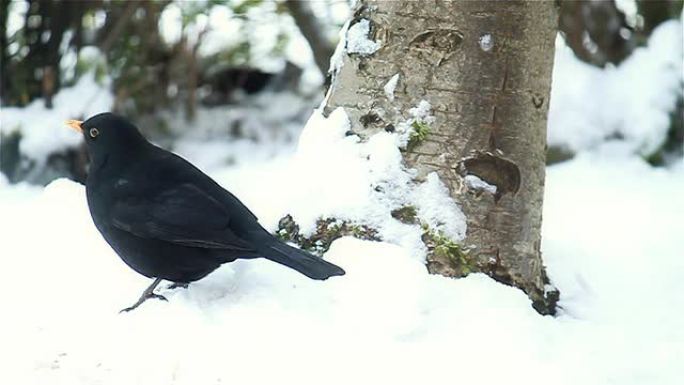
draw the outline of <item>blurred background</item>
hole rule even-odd
[[[161,0],[139,1],[94,0],[2,0],[0,10],[1,67],[0,88],[0,184],[25,182],[42,186],[61,176],[83,182],[87,172],[87,157],[79,136],[62,127],[64,119],[84,119],[97,112],[110,110],[133,119],[153,141],[185,156],[205,169],[271,158],[294,150],[299,131],[323,97],[330,57],[338,40],[338,31],[351,14],[352,0],[287,1],[279,0]],[[682,84],[682,0],[563,1],[559,1],[560,15],[549,122],[549,164],[568,160],[580,151],[608,147],[615,151],[637,154],[656,167],[665,166],[681,158],[684,140]]]

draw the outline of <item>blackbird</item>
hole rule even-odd
[[[121,312],[133,310],[150,298],[167,299],[153,292],[162,279],[174,282],[174,286],[184,286],[206,276],[222,264],[241,259],[265,258],[293,269],[313,279],[320,280],[346,274],[342,268],[283,242],[272,235],[259,224],[255,215],[236,197],[190,163],[179,156],[153,145],[144,138],[135,125],[124,118],[111,113],[102,113],[83,121],[69,120],[66,124],[82,133],[86,143],[91,162],[86,184],[87,201],[94,224],[108,243],[129,267],[154,281],[142,294],[136,303]]]

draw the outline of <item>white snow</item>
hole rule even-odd
[[[416,130],[413,123],[420,123],[428,126],[434,122],[435,118],[431,113],[432,108],[429,102],[425,100],[420,100],[417,106],[409,108],[409,117],[404,121],[398,123],[396,127],[398,133],[399,145],[403,148],[405,148],[409,141],[411,136]]]
[[[173,0],[162,12],[159,22],[160,35],[167,44],[177,44],[183,35],[191,46],[199,42],[199,56],[206,57],[234,50],[244,53],[232,60],[234,66],[247,66],[261,69],[268,72],[280,72],[288,60],[304,70],[300,85],[308,90],[320,88],[324,79],[316,65],[309,45],[289,13],[281,11],[277,2],[270,1],[254,2],[249,6],[246,13],[236,14],[231,5],[214,2],[208,11],[198,12],[203,6],[196,1]],[[331,23],[322,25],[328,27],[328,31],[336,33],[341,23],[340,18],[345,16],[348,11],[346,4],[336,4],[328,18]],[[320,5],[312,6],[312,11],[320,13]],[[244,51],[247,42],[248,52]]]
[[[394,94],[399,78],[399,73],[397,73],[390,78],[383,88],[384,92],[386,96],[390,101],[394,101]]]
[[[643,16],[639,15],[638,13],[636,0],[616,0],[615,4],[618,9],[625,14],[625,19],[627,23],[630,27],[643,27]]]
[[[330,59],[330,67],[329,71],[334,77],[340,71],[343,66],[348,54],[357,54],[365,56],[372,54],[379,49],[380,44],[367,38],[370,33],[370,21],[366,19],[362,19],[355,24],[351,25],[352,20],[348,20],[342,27],[339,33],[339,39],[334,52]],[[330,87],[326,95],[320,104],[321,108],[326,105],[328,99],[334,87]]]
[[[486,182],[475,175],[467,174],[464,179],[466,184],[468,188],[476,190],[481,190],[486,191],[492,194],[495,194],[497,190],[497,185],[492,185]]]
[[[436,174],[428,175],[427,181],[420,183],[414,181],[415,171],[403,167],[400,146],[402,141],[400,133],[379,132],[361,143],[356,135],[345,136],[350,127],[348,118],[342,108],[338,108],[326,119],[317,111],[304,128],[287,180],[281,183],[289,187],[278,190],[291,205],[287,212],[281,212],[273,221],[290,213],[306,235],[313,232],[318,218],[334,217],[357,224],[368,225],[378,230],[382,239],[401,245],[419,259],[424,258],[424,246],[421,240],[422,230],[420,224],[410,225],[404,224],[390,216],[393,210],[408,206],[416,207],[421,223],[457,241],[465,236],[465,218],[460,209],[449,197],[449,193]],[[430,104],[422,103],[412,111],[415,117],[427,117]],[[307,203],[299,205],[291,203],[298,200]],[[267,221],[271,227],[275,226],[274,222]]]
[[[45,108],[44,99],[37,99],[24,108],[4,107],[0,110],[0,132],[7,134],[17,131],[21,132],[20,153],[40,163],[44,161],[49,154],[77,146],[82,139],[81,135],[64,127],[64,121],[68,119],[83,119],[98,113],[109,111],[113,103],[113,96],[109,90],[107,79],[101,85],[95,80],[93,72],[83,76],[75,86],[63,89],[53,97],[53,109]]]
[[[8,2],[8,12],[6,36],[10,37],[14,35],[18,30],[20,30],[24,23],[26,13],[30,5],[28,2]]]
[[[430,116],[431,108],[432,108],[429,102],[425,100],[421,100],[416,107],[409,108],[409,114],[415,118],[424,121],[432,123],[431,122],[435,119]]]
[[[486,52],[490,51],[493,47],[494,43],[491,34],[484,34],[480,36],[479,40],[479,44],[481,49]]]
[[[450,197],[448,189],[439,178],[437,174],[434,172],[427,175],[426,181],[417,187],[414,193],[418,211],[418,217],[422,219],[434,229],[440,231],[449,238],[455,241],[461,241],[465,238],[466,230],[466,217],[454,201]]]
[[[346,50],[348,54],[370,55],[377,51],[380,47],[379,43],[369,39],[370,29],[370,21],[367,19],[362,19],[350,26],[346,34]]]
[[[168,130],[177,145],[178,139],[202,142],[209,140],[218,140],[231,141],[242,138],[265,145],[287,142],[295,142],[300,132],[303,124],[311,114],[311,110],[317,103],[320,93],[313,95],[304,95],[289,91],[277,91],[265,90],[253,95],[235,95],[240,98],[238,103],[231,105],[229,109],[224,106],[210,107],[198,106],[192,130],[187,130],[187,122],[183,110],[165,111],[162,116],[169,125]]]
[[[170,302],[149,302],[129,315],[116,312],[133,302],[150,281],[129,270],[99,236],[88,215],[83,186],[61,179],[43,189],[22,185],[0,186],[0,253],[6,274],[0,282],[0,301],[5,309],[0,336],[1,383],[128,384],[280,383],[285,384],[414,383],[523,384],[677,384],[681,378],[678,362],[684,343],[681,327],[684,317],[679,296],[683,292],[680,226],[684,202],[677,198],[684,187],[684,167],[655,170],[634,157],[615,158],[614,154],[595,153],[549,168],[544,216],[544,254],[552,280],[561,289],[561,312],[557,318],[538,316],[523,293],[478,274],[457,280],[429,275],[410,249],[396,245],[345,238],[335,241],[325,258],[346,268],[347,275],[321,283],[264,260],[231,262],[186,290],[160,290]],[[263,218],[325,201],[328,197],[311,195],[281,199],[278,193],[303,180],[297,179],[288,160],[282,159],[209,172],[246,202]],[[338,113],[329,118],[327,127],[341,136],[345,115]],[[310,174],[311,186],[332,181]],[[302,145],[306,153],[306,141],[315,139],[308,132]],[[346,189],[335,196],[344,202]],[[467,370],[434,370],[463,367]],[[319,140],[333,140],[322,133]]]
[[[344,56],[346,52],[347,36],[347,32],[349,28],[350,21],[347,21],[340,30],[339,35],[339,40],[337,44],[334,52],[330,60],[330,68],[329,72],[335,74],[339,72],[343,65],[344,61]]]
[[[282,150],[273,160],[266,160],[273,149],[241,141],[203,144],[186,138],[176,147],[243,200],[272,232],[283,215],[291,213],[306,234],[321,215],[376,226],[386,243],[343,238],[335,241],[324,257],[346,269],[348,275],[323,282],[312,281],[284,267],[262,260],[240,261],[226,265],[186,290],[159,289],[170,302],[149,302],[131,314],[119,315],[117,310],[131,304],[150,281],[127,268],[97,233],[87,211],[83,186],[61,179],[44,188],[0,183],[0,253],[6,274],[0,282],[0,301],[6,309],[0,329],[0,383],[129,384],[170,385],[208,383],[340,383],[453,383],[455,377],[467,384],[677,384],[680,379],[677,358],[682,355],[684,312],[679,304],[682,290],[681,225],[684,202],[677,198],[684,187],[684,163],[665,170],[654,168],[608,144],[548,170],[544,211],[543,250],[550,277],[562,294],[558,318],[538,316],[523,293],[477,273],[459,281],[426,274],[420,225],[406,225],[390,217],[391,210],[413,204],[423,222],[458,241],[466,231],[463,215],[434,173],[422,185],[412,182],[414,174],[400,165],[401,134],[378,133],[363,143],[349,132],[348,117],[338,108],[326,119],[316,110],[303,131],[295,154]],[[432,122],[430,104],[421,102],[411,110],[409,120]],[[225,167],[220,154],[235,156],[234,167]],[[455,372],[433,368],[452,368],[455,362],[469,370]],[[220,122],[220,114],[204,118]]]
[[[646,47],[638,48],[633,54],[617,67],[602,69],[580,62],[559,36],[556,41],[556,51],[548,128],[548,145],[561,146],[576,152],[592,149],[601,146],[608,139],[625,143],[625,151],[648,155],[663,143],[670,121],[669,114],[674,110],[678,94],[682,96],[684,57],[681,20],[671,20],[662,24],[653,32]]]

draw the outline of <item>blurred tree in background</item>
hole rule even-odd
[[[327,64],[334,47],[333,33],[340,25],[327,25],[311,10],[314,4],[331,7],[334,0],[314,2],[291,0],[201,0],[189,1],[155,0],[128,1],[122,0],[2,0],[0,15],[1,58],[3,67],[0,84],[2,106],[23,106],[38,98],[44,98],[47,107],[51,105],[53,96],[61,87],[72,84],[85,72],[96,66],[100,75],[107,74],[112,78],[116,102],[113,110],[128,114],[144,114],[182,104],[188,117],[192,120],[196,106],[203,99],[196,94],[202,86],[215,87],[214,93],[226,92],[229,87],[246,87],[255,93],[270,74],[249,72],[248,67],[255,67],[252,58],[255,43],[245,29],[251,25],[245,22],[251,9],[272,3],[271,11],[277,14],[291,16],[311,47],[316,65],[322,73],[327,74]],[[629,19],[616,5],[615,1],[559,0],[561,9],[560,26],[562,34],[579,59],[596,66],[617,65],[637,47],[643,45],[654,28],[667,19],[680,17],[683,0],[636,0],[637,16]],[[216,7],[226,8],[226,21],[241,25],[236,31],[240,36],[225,36],[231,45],[218,52],[201,55],[200,49],[210,28],[208,18]],[[180,16],[180,31],[175,41],[167,41],[162,32],[164,12]],[[282,49],[289,37],[287,31],[281,30],[271,52],[275,57],[283,55]],[[22,16],[21,23],[8,29],[12,10]],[[82,49],[95,47],[99,54],[83,56]],[[227,99],[214,94],[207,103],[216,104]],[[240,68],[243,72],[220,73],[230,68]]]
[[[99,76],[108,75],[113,81],[112,87],[116,98],[114,110],[128,114],[143,114],[177,105],[184,105],[187,115],[191,118],[200,99],[197,94],[199,87],[206,85],[217,87],[259,87],[252,84],[240,84],[240,79],[236,79],[230,84],[217,73],[228,68],[242,68],[244,79],[264,82],[254,73],[246,73],[255,66],[252,60],[254,42],[245,29],[252,26],[246,21],[251,10],[264,4],[265,0],[213,0],[191,1],[152,0],[146,1],[98,0],[2,0],[0,23],[2,39],[2,105],[7,106],[23,106],[38,98],[44,98],[47,107],[51,106],[51,97],[63,86],[72,84],[86,71],[97,69]],[[229,45],[222,50],[201,55],[200,49],[210,28],[208,18],[218,8],[223,8],[225,21],[240,26],[234,30],[237,36],[224,36]],[[306,25],[318,25],[306,2],[287,8],[283,2],[273,2],[273,13],[284,14],[291,8],[297,9],[297,20]],[[314,48],[323,50],[327,56],[335,43],[320,29],[306,32],[318,43]],[[289,31],[279,30],[271,51],[273,57],[281,56]],[[10,30],[8,16],[12,11],[24,20]],[[162,31],[168,23],[163,18],[175,19],[177,31]],[[83,48],[89,48],[87,56],[83,54]],[[169,42],[168,35],[176,35]],[[239,77],[240,73],[226,76]],[[334,29],[339,26],[327,26]]]
[[[680,17],[684,4],[683,0],[636,0],[630,4],[636,7],[634,14],[629,18],[618,6],[614,0],[558,0],[560,7],[559,30],[566,43],[572,50],[577,58],[587,63],[601,68],[618,65],[630,56],[635,49],[645,45],[654,29],[663,22]],[[647,160],[654,165],[663,165],[665,157],[671,154],[681,156],[684,143],[684,101],[680,95],[677,107],[671,116],[671,123],[666,140],[661,149],[650,155]],[[561,149],[551,148],[548,160],[555,162],[569,156]]]
[[[619,9],[615,1],[567,0],[560,0],[561,11],[559,28],[566,42],[570,46],[577,57],[583,61],[602,68],[609,64],[618,65],[631,54],[635,48],[645,45],[652,31],[663,22],[680,16],[684,2],[680,0],[635,0],[636,12],[634,17],[628,18],[624,12]]]
[[[105,75],[111,77],[113,91],[116,96],[113,110],[130,115],[149,114],[161,109],[182,105],[189,120],[193,117],[197,104],[204,100],[197,94],[204,85],[213,98],[208,98],[209,105],[229,101],[216,95],[229,92],[231,88],[244,88],[248,92],[257,92],[274,71],[264,71],[255,66],[254,47],[263,43],[256,42],[247,30],[258,20],[249,22],[251,10],[270,2],[273,6],[266,8],[278,16],[287,16],[288,9],[293,9],[297,23],[305,26],[305,36],[316,43],[314,48],[329,56],[334,46],[331,34],[320,26],[306,1],[289,7],[283,2],[259,0],[208,0],[186,1],[156,0],[133,1],[111,0],[3,0],[0,21],[2,32],[2,106],[23,106],[38,98],[44,98],[47,107],[51,107],[51,98],[61,87],[71,85],[87,71],[95,69],[100,76]],[[209,18],[225,17],[225,22],[236,25],[233,36],[223,36],[228,44],[220,50],[200,52],[211,27]],[[271,18],[272,28],[278,29],[269,54],[274,58],[284,58],[282,51],[291,32]],[[9,29],[11,11],[20,16],[20,23]],[[339,26],[329,25],[327,30],[336,30]],[[172,24],[175,31],[165,31]],[[321,2],[329,8],[332,2]]]
[[[246,30],[252,24],[244,22],[252,9],[271,3],[270,12],[292,18],[311,47],[316,65],[323,74],[327,74],[327,64],[335,43],[333,31],[339,28],[313,12],[312,5],[327,7],[347,0],[314,2],[291,0],[197,0],[193,1],[151,0],[130,1],[122,0],[2,0],[0,7],[0,28],[2,71],[0,82],[0,99],[3,106],[23,106],[38,98],[43,97],[47,106],[51,106],[51,97],[63,86],[73,84],[83,73],[96,67],[99,74],[111,76],[116,99],[115,110],[129,114],[143,114],[178,104],[183,105],[190,119],[202,98],[198,98],[198,88],[209,86],[224,92],[231,87],[247,87],[248,91],[256,92],[265,80],[257,74],[244,72],[255,64],[252,59],[255,42]],[[652,30],[665,20],[680,17],[683,0],[636,0],[636,17],[629,18],[616,5],[615,1],[558,0],[561,8],[560,31],[579,59],[596,66],[616,65],[628,57],[635,48],[645,44]],[[224,36],[231,43],[222,50],[201,55],[200,49],[210,28],[208,21],[211,13],[220,7],[225,9],[226,22],[240,24],[235,31],[240,36]],[[174,41],[166,41],[162,17],[178,15],[180,28]],[[283,47],[289,37],[287,30],[278,31],[277,42],[270,48],[274,57],[283,57]],[[10,27],[10,12],[21,15],[21,22]],[[97,55],[82,55],[83,48],[97,48]],[[229,68],[239,68],[245,73],[220,73]],[[222,100],[215,95],[209,103],[217,104]]]
[[[54,95],[61,89],[75,85],[85,74],[93,74],[100,83],[110,88],[114,98],[112,110],[138,121],[147,134],[158,140],[181,134],[177,131],[203,125],[197,122],[199,109],[244,103],[244,95],[258,95],[264,91],[289,91],[308,98],[310,107],[318,104],[339,30],[350,8],[350,0],[138,0],[0,0],[0,104],[4,107],[23,107],[40,98],[46,108],[52,108]],[[645,44],[653,29],[664,21],[681,15],[683,0],[588,1],[556,0],[560,8],[560,33],[579,59],[597,67],[616,66],[631,55],[634,49]],[[672,116],[672,125],[663,149],[648,159],[654,164],[661,164],[665,152],[681,152],[684,130],[681,116],[683,103]],[[23,174],[13,172],[19,158],[19,136],[2,140],[3,160],[0,167],[13,181],[22,179]],[[227,135],[244,135],[239,122],[220,125]],[[168,114],[194,124],[178,125]],[[634,8],[633,12],[623,13],[625,4]],[[47,183],[46,178],[37,178],[38,183]],[[71,171],[60,172],[64,175],[74,176]],[[261,108],[271,108],[265,101]]]
[[[110,110],[134,119],[155,140],[169,140],[187,131],[203,129],[207,122],[197,123],[198,109],[244,104],[244,95],[255,95],[263,91],[288,92],[308,103],[308,111],[318,103],[330,55],[334,48],[339,30],[349,7],[347,0],[325,0],[314,2],[292,2],[264,0],[0,0],[1,57],[0,102],[3,107],[25,107],[38,100],[48,109],[53,108],[53,97],[63,88],[74,86],[88,73],[115,96]],[[82,179],[85,166],[59,166],[60,170],[33,177],[28,176],[33,165],[21,164],[20,144],[22,132],[18,130],[9,137],[6,132],[0,143],[3,156],[0,168],[13,182],[26,179],[36,183],[47,183],[57,174]],[[245,134],[242,127],[249,114],[243,113],[233,119],[223,118],[215,131],[238,137]],[[82,162],[83,156],[68,155],[67,163]],[[301,127],[307,116],[302,111],[297,118]],[[311,41],[313,56],[305,45]],[[73,169],[82,169],[78,176],[74,175]],[[178,121],[195,122],[184,126]]]

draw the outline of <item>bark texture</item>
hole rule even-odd
[[[418,179],[435,170],[467,217],[467,234],[460,246],[466,257],[453,258],[443,253],[429,253],[428,271],[448,276],[462,276],[472,271],[482,271],[500,281],[523,289],[533,301],[535,309],[544,314],[554,313],[558,292],[544,289],[547,283],[540,251],[542,206],[545,165],[546,124],[556,29],[558,24],[556,4],[551,1],[385,1],[367,0],[358,3],[349,27],[364,20],[371,22],[369,38],[379,44],[379,49],[371,54],[343,54],[343,66],[334,73],[331,87],[328,92],[325,112],[343,106],[351,119],[353,131],[363,138],[382,130],[391,130],[409,116],[408,110],[423,100],[430,102],[435,120],[404,153],[405,163],[418,170]],[[495,193],[467,182],[475,177],[497,187]],[[383,88],[395,74],[399,74],[398,84],[392,96]],[[465,260],[469,265],[466,270],[459,265]]]

